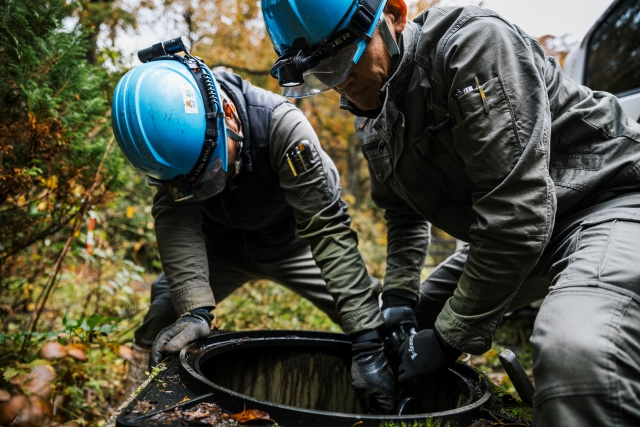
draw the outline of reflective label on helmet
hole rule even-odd
[[[185,109],[185,113],[190,114],[198,114],[198,108],[196,94],[192,86],[185,84],[179,84],[181,91]]]

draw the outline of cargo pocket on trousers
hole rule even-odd
[[[640,213],[634,208],[615,208],[594,214],[582,221],[575,243],[575,250],[569,257],[569,263],[562,273],[561,278],[555,287],[574,286],[603,286],[612,289],[616,288],[629,290],[640,296],[640,253],[637,249],[637,243],[640,239]]]

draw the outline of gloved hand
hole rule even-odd
[[[150,351],[149,362],[149,369],[155,367],[166,357],[177,353],[190,343],[197,340],[208,336],[211,329],[211,323],[214,317],[209,308],[199,308],[184,314],[173,324],[163,329],[158,335]]]
[[[394,402],[394,388],[395,378],[384,352],[384,347],[381,335],[377,330],[367,330],[352,337],[352,351],[353,357],[351,369],[351,383],[358,398],[368,411],[374,414],[389,414],[393,410]]]
[[[411,336],[401,347],[401,361],[399,369],[400,374],[398,379],[400,383],[421,382],[427,377],[450,366],[461,354],[461,352],[452,347],[442,339],[436,330],[427,329]]]
[[[409,291],[399,290],[391,290],[382,293],[382,313],[384,321],[384,337],[385,351],[388,357],[395,358],[399,353],[401,345],[412,335],[416,334],[417,328],[417,324],[416,317],[413,310],[418,300],[417,296]]]

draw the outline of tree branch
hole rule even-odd
[[[84,201],[81,209],[74,218],[75,222],[72,228],[71,233],[53,268],[50,276],[43,291],[40,295],[36,304],[36,314],[29,328],[29,332],[25,337],[19,354],[19,358],[23,356],[32,335],[36,328],[43,310],[51,293],[54,288],[64,259],[74,238],[80,223],[80,219],[84,217],[91,203],[91,196],[100,183],[100,174],[114,141],[113,135],[108,143],[100,163],[97,169],[93,185],[86,191]]]

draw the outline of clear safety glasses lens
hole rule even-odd
[[[211,162],[205,174],[202,178],[199,183],[192,187],[191,191],[193,195],[193,201],[202,201],[210,198],[222,192],[226,186],[226,172],[223,168],[223,163],[221,158],[215,157]]]
[[[295,98],[301,98],[311,96],[328,90],[342,83],[346,80],[366,46],[365,41],[359,40],[342,49],[336,56],[327,58],[323,60],[316,66],[303,73],[304,81],[303,85],[282,88],[282,95],[286,97]]]

